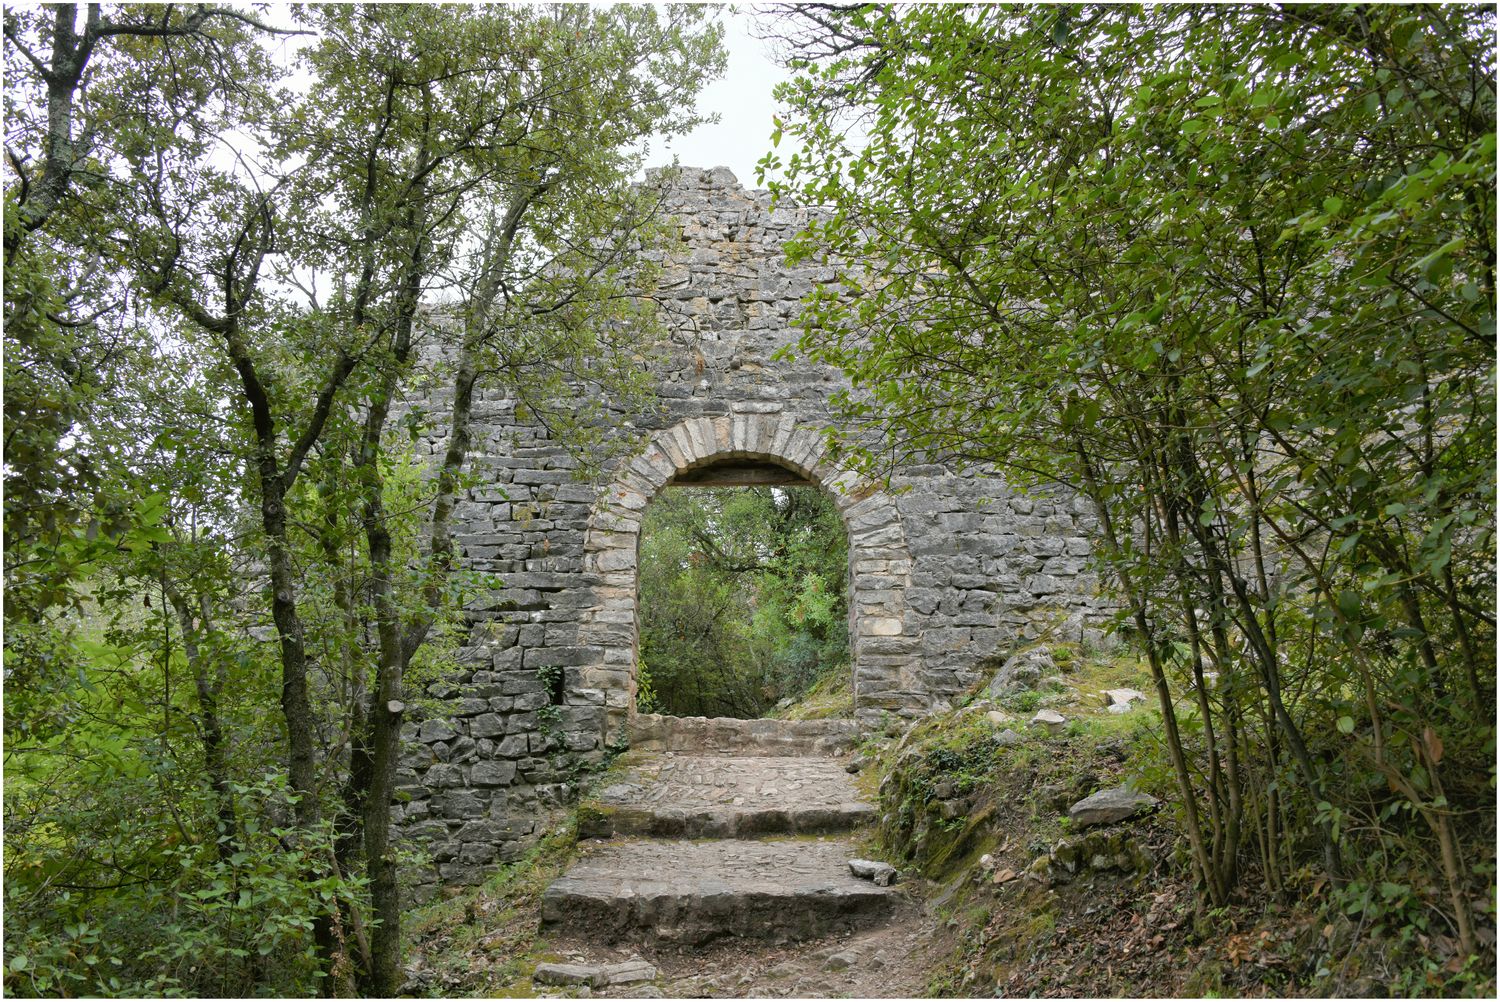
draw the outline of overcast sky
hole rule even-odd
[[[723,15],[728,63],[725,76],[700,92],[698,110],[720,114],[719,124],[704,126],[670,144],[653,143],[647,166],[671,164],[674,153],[684,167],[729,167],[745,188],[757,188],[755,164],[771,149],[770,137],[776,104],[772,97],[773,85],[789,76],[769,55],[767,44],[750,36],[749,29],[754,20],[748,11],[735,12],[726,9]]]

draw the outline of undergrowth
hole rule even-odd
[[[1197,890],[1154,698],[1142,666],[1131,655],[1072,651],[1056,659],[1072,704],[1059,707],[1070,720],[1057,734],[1030,728],[1012,699],[993,704],[981,690],[962,708],[918,722],[879,755],[880,851],[925,881],[949,954],[933,972],[929,990],[934,995],[1344,995],[1371,994],[1493,996],[1495,971],[1475,962],[1455,963],[1441,948],[1444,931],[1427,926],[1409,885],[1428,877],[1412,871],[1412,858],[1368,857],[1340,890],[1319,882],[1310,870],[1281,903],[1244,892],[1227,906],[1210,910]],[[1111,829],[1115,841],[1127,840],[1143,865],[1132,871],[1063,873],[1048,857],[1064,840],[1080,841],[1067,817],[1068,806],[1096,790],[1125,783],[1162,800],[1160,812]],[[1149,696],[1125,715],[1105,713],[1102,689],[1133,686]],[[1178,708],[1196,755],[1191,708]],[[1247,875],[1255,874],[1247,848]]]

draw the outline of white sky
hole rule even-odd
[[[703,126],[665,146],[660,139],[653,142],[647,166],[670,165],[674,153],[683,167],[730,167],[744,188],[757,188],[755,164],[771,149],[770,137],[776,104],[772,97],[773,86],[790,75],[770,57],[767,44],[749,35],[753,17],[747,10],[725,9],[722,16],[725,31],[724,44],[728,57],[725,75],[699,93],[698,110],[719,113],[719,124]]]

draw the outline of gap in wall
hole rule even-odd
[[[663,490],[647,509],[640,536],[638,710],[683,716],[738,717],[849,715],[853,704],[848,623],[848,535],[831,495],[813,486],[757,486],[723,487],[674,486]]]

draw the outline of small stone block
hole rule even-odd
[[[607,965],[600,969],[602,980],[596,987],[633,984],[652,981],[656,979],[658,972],[656,967],[638,957],[622,963]]]
[[[543,984],[569,986],[578,985],[592,985],[601,970],[597,967],[587,965],[552,963],[542,963],[537,966],[532,975],[532,981]]]

